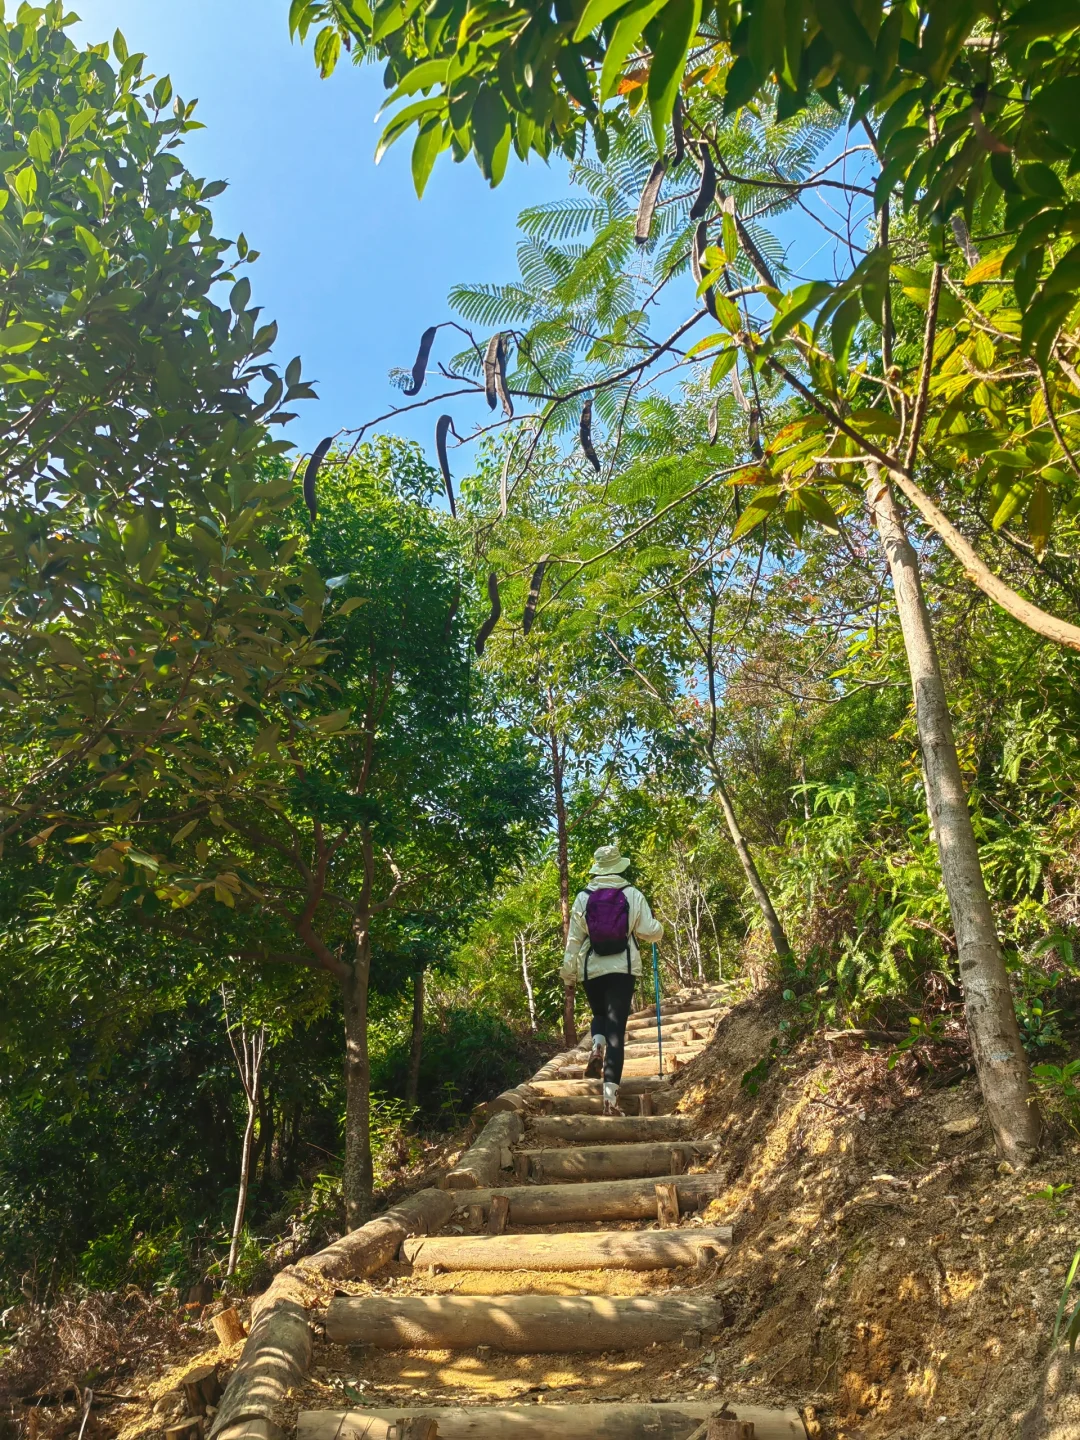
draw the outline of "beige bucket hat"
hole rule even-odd
[[[590,875],[604,874],[621,873],[627,869],[631,863],[630,858],[622,856],[618,843],[610,844],[596,849],[590,869]]]

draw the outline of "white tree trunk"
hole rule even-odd
[[[527,996],[531,1030],[536,1034],[537,1028],[534,988],[532,983],[528,963],[526,932],[520,932],[515,939],[515,945],[520,944],[521,966],[523,978]]]
[[[1028,1061],[1022,1045],[1009,981],[985,884],[955,744],[943,679],[915,554],[891,490],[875,466],[868,469],[867,499],[887,556],[910,672],[929,809],[958,949],[958,963],[967,1024],[978,1078],[999,1152],[1016,1167],[1028,1164],[1040,1149],[1042,1125],[1030,1084]]]

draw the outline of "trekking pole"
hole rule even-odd
[[[658,952],[658,944],[652,943],[652,952],[658,1043],[659,1067],[659,1076],[663,1077],[662,1035],[661,1024],[661,997]]]

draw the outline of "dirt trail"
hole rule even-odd
[[[636,1123],[605,1121],[595,1113],[599,1082],[580,1084],[585,1054],[571,1051],[538,1071],[537,1088],[524,1087],[523,1134],[502,1161],[514,1176],[493,1190],[460,1190],[460,1208],[438,1238],[435,1266],[424,1266],[424,1242],[407,1242],[416,1265],[399,1260],[365,1281],[344,1283],[327,1313],[327,1338],[319,1345],[309,1382],[292,1398],[299,1440],[353,1440],[385,1433],[378,1423],[411,1414],[436,1418],[440,1440],[549,1437],[683,1440],[726,1403],[734,1416],[754,1422],[755,1440],[805,1440],[805,1425],[780,1393],[764,1404],[759,1386],[752,1402],[716,1374],[716,1359],[730,1304],[723,1272],[731,1231],[699,1209],[724,1188],[718,1156],[693,1118],[670,1120],[678,1098],[667,1078],[659,1078],[652,1010],[634,1016],[632,1029],[651,1050],[635,1054],[625,1072],[637,1082],[621,1103]],[[716,1026],[720,996],[698,992],[664,1002],[664,1023],[679,1033],[678,1049],[665,1047],[665,1072],[681,1069],[705,1050]],[[648,1191],[650,1215],[634,1220],[576,1218],[568,1223],[536,1223],[547,1184],[578,1185],[579,1211],[609,1209],[615,1186]],[[654,1190],[683,1176],[715,1176],[715,1183],[685,1185],[681,1214],[661,1227]],[[667,1263],[674,1250],[698,1250],[696,1264],[673,1268]],[[529,1191],[533,1224],[516,1223],[514,1211]],[[508,1197],[508,1216],[491,1203],[495,1195]],[[508,1240],[521,1258],[508,1270]],[[483,1262],[496,1246],[500,1269]],[[577,1116],[590,1116],[585,1143]],[[572,1268],[551,1268],[572,1254]]]

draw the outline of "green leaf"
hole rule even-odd
[[[658,152],[662,154],[666,148],[668,131],[690,48],[696,35],[701,16],[702,0],[670,0],[656,17],[662,29],[653,47],[653,57],[647,84],[647,94],[654,139]]]
[[[246,309],[251,297],[251,280],[245,275],[233,286],[230,295],[230,306],[237,315],[242,314]]]
[[[827,282],[816,281],[806,283],[783,297],[779,314],[773,324],[770,337],[775,343],[787,335],[795,326],[833,294],[835,287]]]
[[[839,370],[846,370],[848,366],[852,341],[862,310],[861,296],[857,293],[848,297],[837,309],[832,321],[831,336],[833,355]]]
[[[873,70],[876,59],[875,47],[850,0],[813,0],[813,6],[823,30],[835,49],[843,59],[863,69]]]
[[[831,505],[821,493],[804,486],[795,493],[801,507],[808,516],[828,531],[835,534],[839,532],[839,522]]]
[[[1037,481],[1032,492],[1027,511],[1027,523],[1028,533],[1036,553],[1037,558],[1041,560],[1046,550],[1053,524],[1054,510],[1049,490],[1041,476]]]
[[[665,5],[668,0],[631,0],[631,3],[619,17],[612,35],[608,43],[601,72],[600,91],[601,100],[609,99],[614,93],[622,74],[624,64],[637,45],[644,29]]]
[[[609,17],[622,9],[627,0],[589,0],[573,35],[574,42],[578,43],[590,34]]]
[[[37,322],[17,321],[0,331],[0,354],[14,354],[27,352],[39,341],[44,332],[45,326]]]
[[[742,538],[764,521],[784,497],[783,492],[775,486],[760,489],[756,491],[744,509],[731,535],[732,541]]]

